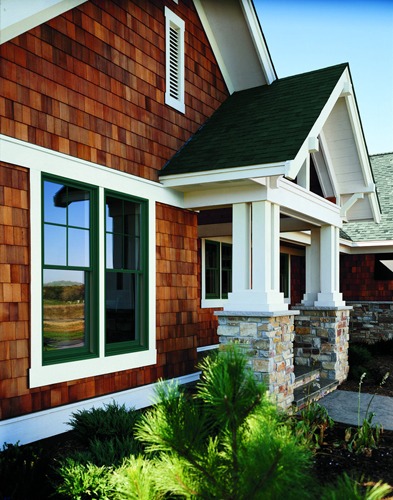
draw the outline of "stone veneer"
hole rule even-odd
[[[295,331],[294,352],[295,364],[320,369],[321,378],[342,382],[346,379],[349,367],[348,361],[349,321],[351,306],[337,307],[324,307],[296,306],[296,309],[300,310],[300,315],[295,318]]]
[[[299,313],[295,311],[287,311],[279,313],[251,312],[232,312],[220,311],[215,313],[218,318],[218,334],[221,346],[235,341],[246,349],[250,357],[249,363],[252,368],[257,379],[265,383],[270,393],[281,408],[288,408],[294,400],[294,359],[293,352],[294,330],[294,316]]]
[[[357,302],[346,302],[353,307],[350,320],[351,331],[350,342],[362,342],[370,344],[380,341],[385,341],[393,339],[393,302],[389,301],[361,301]]]

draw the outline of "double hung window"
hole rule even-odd
[[[205,240],[205,295],[206,299],[228,299],[228,294],[232,289],[232,245],[225,242]]]
[[[97,187],[45,175],[42,181],[43,260],[42,275],[43,364],[51,364],[99,356],[99,345],[105,345],[105,356],[147,349],[146,313],[147,305],[147,233],[146,229],[147,207],[146,201],[107,191],[101,198]],[[105,210],[105,227],[100,227],[99,222],[101,210]],[[104,273],[105,290],[99,287],[101,273]],[[100,315],[100,304],[105,304],[105,316]],[[105,259],[100,259],[100,252],[105,252]],[[100,342],[100,334],[105,336],[104,342]],[[99,199],[104,199],[104,205],[100,205]],[[104,316],[105,325],[100,324]]]

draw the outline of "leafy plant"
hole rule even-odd
[[[111,476],[112,470],[106,466],[99,467],[91,463],[82,464],[68,457],[59,467],[58,472],[62,479],[56,488],[56,492],[61,495],[77,500],[96,499],[105,500],[113,498],[113,492],[111,484]]]
[[[338,480],[336,484],[332,486],[326,487],[322,494],[321,499],[324,500],[380,500],[387,497],[385,496],[392,492],[392,487],[385,483],[380,482],[373,484],[363,484],[353,480],[348,475],[344,474]]]
[[[362,383],[367,373],[363,373],[359,381],[358,400],[358,425],[356,430],[350,428],[346,429],[345,436],[345,440],[348,444],[348,449],[357,453],[362,453],[371,456],[372,450],[377,448],[378,446],[383,429],[380,424],[373,424],[373,420],[375,416],[375,413],[369,412],[371,404],[377,392],[376,391],[370,399],[367,406],[365,416],[361,426],[360,423],[360,411],[361,389]],[[379,385],[378,389],[384,385],[389,376],[389,372],[387,372]]]
[[[315,402],[310,402],[300,411],[299,415],[292,419],[292,427],[295,434],[313,449],[318,449],[323,444],[326,430],[334,426],[334,422],[329,415],[325,407],[314,401]]]
[[[312,482],[309,470],[311,455],[293,434],[288,425],[284,424],[274,405],[266,397],[265,390],[255,379],[253,373],[247,367],[247,359],[237,346],[229,346],[214,359],[206,358],[201,362],[202,375],[194,396],[188,397],[176,384],[161,384],[157,392],[158,402],[142,419],[137,426],[137,437],[147,443],[146,451],[151,453],[154,466],[152,470],[158,489],[163,493],[188,498],[249,499],[292,498],[299,498],[299,491],[304,498],[312,497],[310,486]]]
[[[360,344],[354,344],[350,343],[348,352],[349,364],[349,377],[353,380],[359,380],[363,373],[369,374],[369,364],[372,359],[372,355],[369,348],[367,346]]]

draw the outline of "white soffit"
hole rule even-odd
[[[85,0],[0,0],[0,43],[4,43],[21,34],[44,23],[57,16],[85,2]]]
[[[251,0],[194,0],[195,6],[221,70],[230,93],[266,84],[272,83],[277,77],[253,7]]]

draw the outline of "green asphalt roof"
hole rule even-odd
[[[169,160],[160,173],[160,176],[191,173],[245,166],[275,163],[294,159],[326,103],[339,79],[348,65],[342,64],[327,68],[276,80],[271,84],[236,92],[229,97],[186,144]]]
[[[370,159],[382,212],[381,217],[381,222],[377,224],[373,222],[351,222],[344,225],[340,236],[353,241],[378,241],[393,240],[393,152],[371,156]]]

